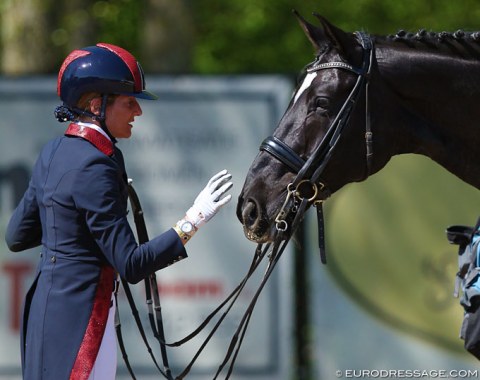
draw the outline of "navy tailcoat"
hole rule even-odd
[[[24,309],[21,338],[22,368],[24,380],[39,380],[86,379],[95,360],[105,327],[113,286],[115,272],[131,283],[137,283],[154,272],[187,256],[185,249],[176,232],[172,229],[139,246],[127,220],[127,187],[125,169],[121,151],[108,140],[109,149],[105,150],[98,141],[107,138],[78,133],[77,136],[65,135],[50,141],[43,149],[35,165],[29,186],[12,216],[7,228],[6,241],[11,251],[20,251],[41,245],[40,259],[33,284],[27,294]]]

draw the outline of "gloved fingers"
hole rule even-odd
[[[225,194],[231,187],[232,189],[233,183],[231,182],[227,182],[229,183],[224,184],[221,188],[212,193],[212,198],[214,202],[218,202],[219,201],[221,196]]]
[[[228,173],[226,169],[224,169],[215,175],[209,180],[207,184],[197,196],[194,202],[195,203],[206,197],[211,197],[212,193],[217,190],[220,185],[224,182],[231,178],[231,174]]]
[[[211,187],[209,186],[216,181],[219,178],[228,173],[226,169],[223,169],[223,170],[219,172],[212,177],[211,178],[207,184],[207,187]]]
[[[223,185],[232,178],[232,175],[228,173],[217,179],[217,180],[210,184],[209,188],[212,195],[215,191],[216,191]]]
[[[233,195],[229,194],[228,195],[221,199],[215,202],[217,210],[221,207],[228,203],[231,200],[232,196]]]

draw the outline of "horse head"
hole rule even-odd
[[[433,33],[422,30],[415,34],[401,30],[395,35],[371,37],[362,32],[346,33],[317,14],[321,27],[313,26],[296,13],[301,26],[316,50],[316,60],[305,67],[288,107],[273,134],[261,144],[260,151],[251,166],[238,201],[237,216],[242,223],[247,237],[259,243],[274,241],[277,235],[288,240],[307,207],[313,205],[319,207],[327,197],[348,183],[361,181],[383,168],[393,155],[409,153],[419,154],[427,156],[464,181],[480,189],[480,135],[478,131],[480,92],[480,32]]]
[[[305,68],[288,107],[273,135],[263,142],[260,151],[251,166],[238,202],[237,216],[243,224],[247,238],[260,243],[272,241],[278,228],[292,232],[290,227],[296,212],[290,212],[304,198],[308,199],[308,206],[320,203],[331,194],[349,182],[362,180],[368,175],[367,152],[369,142],[365,140],[365,111],[357,112],[359,108],[364,110],[366,80],[371,64],[372,47],[367,35],[345,33],[317,14],[321,27],[313,26],[296,13],[301,26],[316,50],[316,60]],[[362,129],[348,125],[348,134],[344,130],[348,124],[362,124]],[[329,160],[333,156],[341,156],[342,160]],[[284,213],[279,221],[279,212]],[[343,144],[336,144],[341,139]]]

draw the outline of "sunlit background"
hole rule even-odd
[[[315,55],[292,12],[294,8],[312,23],[317,23],[314,11],[348,32],[360,30],[373,34],[395,34],[399,29],[415,32],[421,29],[432,31],[480,30],[480,2],[475,0],[338,0],[334,1],[288,0],[120,0],[104,1],[82,0],[0,0],[0,106],[3,113],[0,119],[0,174],[6,174],[7,166],[20,160],[29,171],[42,143],[62,131],[50,117],[55,103],[55,76],[64,57],[74,49],[102,42],[117,44],[132,52],[140,60],[148,78],[164,96],[162,106],[147,106],[144,117],[146,127],[121,147],[130,152],[132,172],[146,173],[158,146],[152,145],[155,124],[185,132],[201,124],[213,139],[225,124],[224,139],[231,145],[200,153],[204,171],[193,171],[189,184],[194,190],[202,185],[208,168],[216,169],[218,163],[236,166],[234,195],[238,195],[249,165],[262,138],[270,133],[281,116],[300,69]],[[451,224],[475,224],[480,208],[479,193],[426,158],[409,155],[395,158],[385,169],[364,183],[348,185],[326,203],[326,219],[328,266],[321,266],[316,247],[316,221],[308,215],[304,236],[286,254],[273,284],[281,290],[267,290],[267,295],[276,298],[272,305],[265,296],[251,339],[261,339],[248,347],[262,346],[259,356],[246,355],[241,363],[241,379],[329,380],[347,376],[349,370],[474,370],[479,363],[466,354],[458,337],[463,310],[452,296],[456,264],[456,247],[448,245],[444,231]],[[2,240],[13,202],[22,192],[12,194],[4,176],[0,178],[0,264],[0,281],[10,293],[21,299],[29,283],[13,277],[7,268],[12,257]],[[3,298],[0,348],[13,354],[0,363],[0,379],[19,379],[19,331],[10,325],[18,306]],[[255,247],[244,239],[232,205],[222,220],[234,240],[242,241],[250,255]],[[216,270],[233,270],[212,239],[204,239],[191,250],[213,252],[209,259],[222,264]],[[161,191],[141,189],[140,194],[154,207],[163,207]],[[171,110],[201,98],[203,104],[189,116]],[[185,178],[170,176],[164,194],[177,193]],[[152,215],[150,221],[168,228],[170,221]],[[200,369],[195,378],[210,379],[211,374]],[[190,146],[179,144],[177,151],[163,156],[180,154]],[[245,272],[247,263],[242,261],[232,272]],[[172,282],[189,280],[170,271]],[[166,305],[183,310],[183,300]],[[205,310],[215,307],[211,299],[204,302]],[[152,174],[158,182],[167,169]],[[43,129],[30,133],[40,120]],[[247,156],[231,156],[235,148]],[[210,111],[213,119],[198,120]],[[228,97],[228,104],[220,104],[220,96]],[[2,341],[16,344],[2,347]],[[198,158],[190,152],[191,161]]]

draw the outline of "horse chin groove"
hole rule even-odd
[[[248,240],[258,243],[264,243],[268,242],[266,238],[265,240],[265,237],[257,235],[254,231],[250,230],[245,226],[244,227],[244,233]]]

